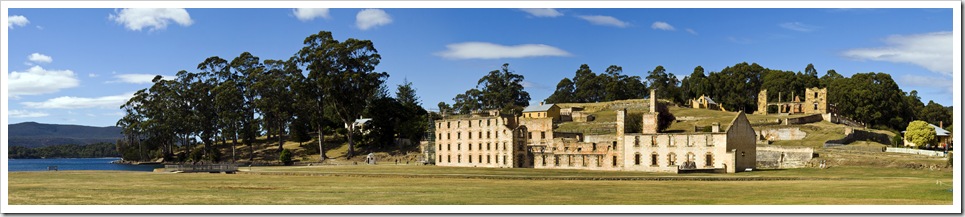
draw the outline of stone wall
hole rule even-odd
[[[768,146],[759,146],[757,149],[757,166],[760,168],[774,169],[783,168],[801,168],[806,167],[813,156],[813,149],[806,147],[790,147]]]
[[[813,114],[815,115],[803,116],[805,117],[791,118],[785,118],[784,121],[783,121],[785,125],[794,125],[811,123],[818,122],[824,120],[823,116],[820,114]]]
[[[743,112],[740,112],[731,123],[726,132],[726,149],[729,153],[733,154],[734,164],[727,165],[728,170],[732,167],[738,171],[743,171],[746,169],[752,169],[756,167],[756,135],[746,116]]]
[[[897,153],[915,154],[920,155],[932,156],[941,157],[945,157],[946,153],[942,151],[924,150],[918,149],[900,148],[896,148],[888,147],[886,151],[886,152]]]
[[[728,165],[735,165],[727,156],[727,135],[723,133],[694,133],[692,134],[629,134],[623,138],[626,144],[623,163],[624,170],[633,171],[664,172],[676,172],[679,166],[688,161],[695,162],[697,169],[724,168]],[[656,155],[656,164],[652,161]]]
[[[758,140],[767,141],[772,141],[795,140],[800,140],[806,137],[807,133],[801,130],[797,126],[792,128],[786,128],[764,129],[758,130],[756,133]]]

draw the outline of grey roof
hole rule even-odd
[[[709,97],[705,96],[701,96],[707,101],[708,104],[717,104],[716,102]]]
[[[362,119],[358,119],[353,123],[356,125],[365,124],[373,119],[369,118],[360,118]]]
[[[950,132],[939,127],[935,125],[931,124],[928,124],[933,127],[934,127],[936,134],[936,136],[949,136],[950,134]],[[902,135],[903,134],[907,131],[901,131]]]
[[[936,134],[938,136],[947,136],[951,133],[950,132],[932,124],[928,124],[931,126],[935,128]]]
[[[536,112],[547,111],[555,104],[545,104],[541,105],[532,105],[527,107],[522,111],[525,112]]]

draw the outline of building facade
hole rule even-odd
[[[580,133],[570,133],[554,132],[554,123],[559,123],[559,108],[554,105],[531,106],[520,116],[505,115],[491,112],[487,115],[477,115],[444,119],[435,122],[436,142],[436,166],[533,168],[540,169],[575,169],[668,172],[673,173],[691,171],[732,173],[756,168],[756,135],[744,113],[739,112],[723,132],[717,125],[709,132],[675,133],[662,133],[658,132],[655,93],[651,90],[650,112],[641,115],[641,133],[626,134],[625,130],[627,111],[622,109],[616,111],[615,133],[602,135],[584,135]]]

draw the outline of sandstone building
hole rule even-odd
[[[731,173],[756,168],[756,135],[744,113],[738,113],[723,131],[718,124],[709,132],[673,133],[661,133],[657,131],[656,96],[651,90],[649,111],[641,117],[641,133],[625,133],[627,113],[625,109],[616,110],[615,133],[600,135],[584,135],[580,133],[554,132],[554,126],[565,120],[560,114],[560,108],[552,104],[542,104],[527,108],[520,117],[492,111],[488,113],[454,117],[435,121],[435,164],[441,166],[561,169],[614,170],[661,172],[683,172],[698,171]],[[574,110],[563,110],[571,115]]]
[[[758,109],[757,113],[762,114],[768,114],[768,107],[776,108],[777,113],[790,114],[824,114],[829,113],[829,110],[827,96],[827,88],[820,88],[815,87],[805,89],[805,99],[802,101],[799,96],[792,96],[793,100],[788,102],[784,102],[780,99],[784,97],[779,97],[778,102],[769,102],[767,96],[767,90],[765,89],[760,91],[758,97]]]

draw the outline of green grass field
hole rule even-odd
[[[386,204],[522,204],[526,205],[617,204],[665,205],[670,204],[952,204],[952,172],[890,168],[838,167],[827,169],[794,169],[761,171],[733,174],[692,174],[682,175],[655,173],[519,169],[463,168],[424,166],[367,165],[363,166],[259,167],[252,168],[260,174],[187,174],[130,172],[74,171],[46,172],[9,172],[9,203],[13,205],[44,204],[273,204]],[[722,181],[560,180],[555,178],[567,176],[599,177],[797,177],[804,180],[764,181]],[[481,176],[527,177],[532,179],[485,178]],[[301,173],[306,175],[260,175],[271,173]]]

